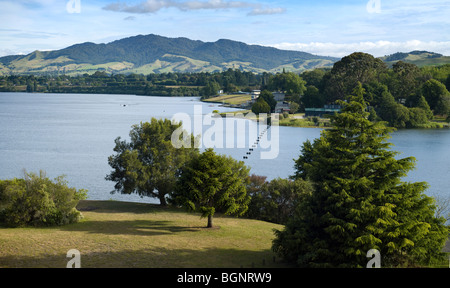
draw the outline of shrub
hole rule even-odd
[[[52,181],[46,177],[44,172],[40,171],[39,175],[32,173],[24,172],[24,179],[0,180],[0,222],[12,227],[27,226],[46,226],[63,225],[77,222],[81,217],[81,213],[75,208],[79,201],[86,198],[86,190],[81,189],[77,191],[75,188],[69,188],[63,176],[59,176]]]

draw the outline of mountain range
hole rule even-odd
[[[275,73],[285,71],[301,72],[307,70],[316,68],[331,67],[340,59],[335,57],[321,56],[299,51],[290,51],[256,45],[250,45],[240,42],[223,39],[213,42],[205,42],[183,38],[170,38],[151,34],[130,37],[104,44],[97,44],[89,42],[74,45],[63,49],[51,51],[35,51],[27,55],[13,55],[0,58],[0,75],[19,74],[64,74],[73,75],[103,71],[110,73],[137,73],[141,74],[172,72],[209,72],[222,71],[230,68],[258,73],[267,72]],[[435,53],[424,51],[414,51],[409,53],[398,53],[380,58],[387,63],[392,64],[399,60],[426,65],[450,63],[450,57]]]
[[[92,73],[101,70],[112,73],[139,73],[188,72],[208,72],[221,71],[231,68],[260,73],[261,72],[298,71],[321,67],[331,67],[339,58],[318,56],[303,52],[282,50],[274,48],[255,45],[250,45],[240,42],[223,39],[213,42],[205,42],[192,40],[185,38],[169,38],[151,34],[152,35],[140,35],[119,40],[106,44],[84,43],[53,51],[35,51],[27,55],[13,55],[0,58],[0,74],[33,74],[56,73],[75,74]]]

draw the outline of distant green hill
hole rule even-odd
[[[411,51],[413,52],[405,53],[400,52],[390,55],[379,58],[391,66],[397,62],[400,61],[411,63],[416,65],[420,67],[427,66],[434,66],[439,65],[450,64],[450,57],[440,54],[432,52],[424,51]]]
[[[215,42],[208,42],[196,41],[185,38],[169,38],[151,34],[152,35],[140,35],[119,40],[106,44],[84,43],[74,45],[60,50],[40,52],[36,51],[27,55],[8,56],[0,58],[0,74],[7,74],[13,73],[22,74],[60,73],[75,74],[92,73],[99,70],[114,73],[131,73],[192,72],[206,72],[221,71],[231,68],[260,73],[265,72],[295,71],[299,72],[313,68],[330,67],[340,59],[331,57],[318,56],[303,52],[281,50],[274,48],[255,45],[250,45],[240,42],[222,39]]]
[[[0,58],[0,75],[19,74],[63,74],[74,75],[87,73],[91,74],[97,71],[104,71],[108,73],[140,73],[144,74],[172,72],[220,72],[230,68],[259,73],[266,72],[275,73],[285,71],[300,72],[317,68],[332,67],[340,58],[314,55],[306,52],[282,50],[270,47],[255,45],[250,45],[240,42],[223,39],[213,42],[205,42],[183,38],[170,38],[151,34],[149,35],[140,35],[122,39],[105,44],[97,44],[88,42],[71,46],[60,50],[48,51],[35,51],[27,55],[11,55]],[[397,53],[379,58],[391,66],[398,61],[410,62],[419,66],[440,65],[450,63],[450,57],[427,51],[413,51],[408,53]]]

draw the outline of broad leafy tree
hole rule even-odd
[[[305,85],[306,83],[299,75],[292,72],[285,72],[274,75],[269,85],[269,89],[273,90],[284,91],[288,96],[299,95],[303,94],[306,89]]]
[[[116,145],[114,149],[115,154],[109,157],[108,162],[113,169],[105,179],[116,182],[115,191],[125,194],[129,194],[136,193],[142,197],[146,196],[160,199],[160,205],[166,205],[166,196],[173,191],[176,181],[185,162],[198,153],[198,149],[195,148],[193,135],[191,138],[192,143],[191,148],[175,148],[171,140],[174,132],[183,125],[180,123],[172,123],[169,119],[159,120],[152,118],[150,122],[144,122],[133,126],[130,132],[130,142],[123,140],[119,137],[115,140]]]
[[[305,108],[321,108],[326,104],[325,100],[323,96],[320,92],[319,89],[314,86],[308,86],[301,100]]]
[[[397,103],[391,93],[385,90],[382,94],[379,107],[378,108],[377,114],[392,127],[401,128],[406,128],[410,120],[410,113],[407,107],[399,103]]]
[[[343,58],[339,61],[335,63],[330,73],[330,76],[325,79],[325,90],[324,92],[329,102],[333,102],[336,100],[343,100],[345,96],[350,94],[359,81],[362,84],[378,81],[380,74],[387,71],[387,66],[383,61],[369,54],[358,52],[356,52]]]
[[[390,90],[395,99],[407,98],[415,94],[419,91],[420,85],[421,70],[414,64],[408,63],[402,61],[398,61],[398,62],[394,64],[392,69],[394,73],[393,73]]]
[[[450,94],[445,85],[435,79],[431,79],[424,84],[422,88],[422,93],[430,107],[434,112],[435,115],[445,115],[449,114],[450,108]]]
[[[217,155],[212,149],[208,149],[196,157],[192,158],[182,170],[178,183],[177,188],[172,196],[173,202],[178,205],[182,205],[191,211],[200,212],[203,217],[208,217],[207,228],[213,228],[213,217],[216,211],[220,211],[226,215],[234,215],[241,216],[247,211],[250,198],[247,194],[246,188],[249,178],[249,170],[242,161],[237,161],[230,157],[222,155]]]
[[[413,157],[399,158],[397,152],[391,150],[387,140],[392,130],[379,122],[373,123],[368,120],[368,114],[362,93],[360,92],[348,99],[348,103],[341,101],[340,104],[344,107],[342,113],[333,117],[334,128],[322,132],[321,137],[303,147],[304,154],[297,161],[296,166],[297,170],[296,177],[308,179],[314,183],[314,192],[298,205],[295,214],[282,231],[277,231],[273,245],[273,249],[286,259],[304,267],[365,267],[368,260],[365,254],[371,249],[380,250],[383,266],[406,266],[425,263],[434,257],[439,257],[448,235],[448,228],[444,225],[445,219],[435,217],[435,206],[434,199],[423,194],[427,187],[426,182],[408,183],[401,180],[416,165]]]
[[[269,104],[263,99],[261,97],[257,99],[255,103],[254,102],[251,108],[252,112],[256,114],[265,113],[269,113],[271,112],[271,108]]]

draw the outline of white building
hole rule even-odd
[[[251,99],[254,100],[258,99],[261,93],[261,90],[253,90],[251,93]]]

